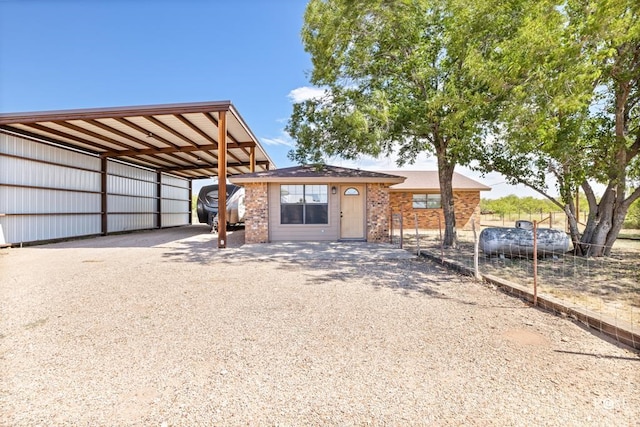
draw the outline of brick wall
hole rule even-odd
[[[415,214],[418,214],[418,229],[439,229],[438,218],[439,218],[444,229],[444,220],[442,209],[414,209],[412,206],[412,198],[413,192],[391,192],[389,206],[394,214],[402,212],[404,229],[415,228]],[[456,226],[458,229],[471,230],[471,220],[475,218],[476,226],[480,225],[480,191],[454,191],[454,206],[456,217]]]
[[[366,216],[367,242],[389,242],[389,192],[388,185],[375,183],[366,185]]]
[[[244,185],[245,189],[245,204],[246,208],[245,225],[245,243],[267,243],[269,238],[269,220],[268,191],[268,187],[267,183],[249,183]]]

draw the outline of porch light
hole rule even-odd
[[[337,190],[336,186],[332,186],[331,191],[331,192],[334,196],[337,192]]]

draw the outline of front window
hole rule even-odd
[[[413,194],[413,209],[436,209],[441,208],[441,194]]]
[[[281,185],[281,224],[328,224],[328,185]]]

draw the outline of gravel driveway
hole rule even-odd
[[[199,425],[582,425],[632,426],[640,421],[640,356],[606,341],[568,320],[538,311],[510,297],[399,250],[379,245],[349,244],[294,244],[248,245],[219,251],[205,227],[191,227],[82,240],[22,249],[0,249],[0,425],[182,426]],[[241,231],[229,233],[229,244],[237,246],[243,237]]]

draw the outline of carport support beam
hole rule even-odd
[[[219,112],[218,129],[218,248],[226,248],[226,207],[227,203],[226,190],[227,160],[227,141],[226,137],[227,133],[226,124],[226,111]]]
[[[189,179],[188,184],[189,203],[188,208],[188,216],[189,222],[188,220],[189,225],[192,225],[193,221],[192,201],[193,199],[193,184],[192,179]]]
[[[101,235],[107,235],[108,229],[108,197],[107,193],[108,177],[108,158],[101,158]]]
[[[157,228],[160,229],[162,228],[162,173],[158,171],[156,173],[156,220]]]
[[[255,172],[256,162],[255,149],[255,145],[250,148],[250,173],[254,173]]]

